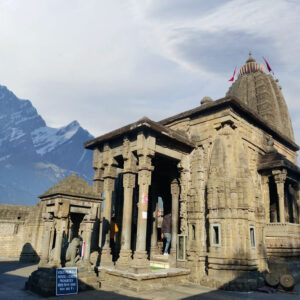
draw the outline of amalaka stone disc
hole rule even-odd
[[[267,284],[268,285],[272,287],[277,287],[279,284],[279,276],[277,274],[273,273],[269,273],[265,276],[265,280]]]
[[[285,290],[289,290],[293,289],[294,285],[295,285],[295,281],[294,277],[290,274],[285,274],[280,277],[280,284]]]

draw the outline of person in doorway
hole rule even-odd
[[[165,215],[164,216],[163,218],[161,238],[164,239],[165,237],[166,241],[166,242],[163,255],[168,255],[169,248],[171,243],[171,213],[169,213]]]
[[[119,230],[117,225],[116,222],[116,218],[114,217],[111,218],[110,229],[110,244],[113,260],[114,261],[116,260],[116,256],[115,241],[116,234]]]

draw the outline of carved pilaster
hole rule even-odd
[[[49,258],[50,246],[50,241],[51,229],[53,222],[53,215],[52,215],[49,213],[43,213],[44,228],[43,243],[42,251],[41,255],[41,259],[39,265],[40,266],[42,266],[48,263]]]
[[[90,263],[91,245],[91,240],[93,228],[93,226],[96,220],[97,215],[97,211],[96,207],[92,207],[91,212],[84,217],[83,221],[85,226],[84,225],[85,231],[85,242],[84,261],[87,267],[90,267]]]
[[[265,211],[265,220],[268,224],[270,221],[270,201],[269,184],[269,177],[267,176],[262,176],[262,187],[263,191],[262,191],[264,207]]]
[[[180,230],[181,234],[186,234],[186,236],[188,232],[187,219],[187,204],[188,194],[189,174],[189,169],[187,157],[184,157],[180,163],[178,165],[178,169],[180,173],[180,178],[179,178],[181,190],[180,188],[179,210],[180,224]]]
[[[178,179],[173,179],[171,183],[171,189],[170,187],[172,199],[172,233],[171,250],[170,252],[174,259],[176,258],[176,251],[177,243],[176,245],[177,240],[178,228],[178,224],[179,204],[179,198],[180,188]]]
[[[284,195],[284,185],[286,178],[287,171],[285,169],[283,170],[273,170],[272,173],[274,177],[275,182],[277,187],[278,198],[279,204],[279,215],[280,221],[281,223],[285,223],[285,214]]]

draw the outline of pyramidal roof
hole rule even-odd
[[[67,177],[66,177],[43,193],[43,194],[39,196],[40,199],[59,194],[86,198],[101,199],[101,195],[99,195],[93,187],[82,178],[79,177],[75,174],[73,174]]]

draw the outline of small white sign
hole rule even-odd
[[[78,285],[77,270],[76,266],[71,268],[57,268],[56,271],[56,294],[57,296],[62,295],[66,295],[77,294],[78,292]]]
[[[143,219],[147,219],[147,212],[145,211],[142,212],[142,217]]]

